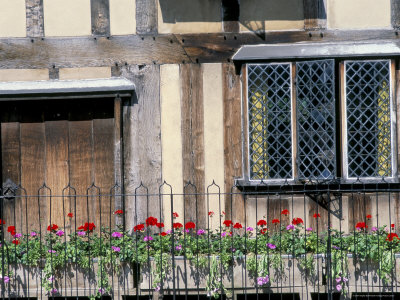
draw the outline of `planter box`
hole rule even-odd
[[[91,269],[83,269],[72,263],[67,263],[66,268],[54,272],[55,277],[54,286],[62,296],[88,296],[96,294],[99,288],[96,281],[98,268],[98,263],[95,259],[90,268]],[[5,297],[11,297],[15,296],[22,297],[43,297],[48,293],[42,287],[41,280],[45,275],[42,267],[29,267],[21,265],[14,266],[9,267],[13,274],[10,279],[9,283],[5,285]],[[135,285],[137,274],[137,268],[123,263],[118,273],[114,272],[108,272],[108,281],[114,292],[124,291],[124,294],[132,294],[136,293]]]
[[[327,273],[327,258],[323,255],[314,255],[315,269],[314,274],[307,273],[300,268],[299,260],[289,255],[282,255],[282,273],[270,268],[270,281],[266,286],[258,287],[253,274],[248,271],[248,262],[246,257],[236,260],[234,265],[222,273],[221,280],[226,289],[233,291],[235,295],[246,293],[298,293],[301,299],[311,299],[309,294],[329,292],[328,284],[334,289],[336,285],[335,278],[329,284]],[[349,280],[347,287],[348,291],[347,297],[341,296],[341,299],[350,299],[352,292],[366,292],[375,293],[395,291],[400,280],[400,255],[396,255],[396,268],[393,272],[393,281],[388,284],[384,284],[377,275],[378,267],[376,263],[369,261],[361,262],[350,255],[347,258],[348,262]],[[206,286],[209,275],[208,268],[198,269],[188,260],[183,257],[175,257],[174,268],[167,271],[162,283],[162,294],[171,295],[175,287],[176,295],[191,294],[207,294]],[[153,287],[154,280],[150,268],[156,268],[156,263],[152,258],[149,265],[140,266],[132,266],[123,262],[119,274],[113,272],[107,273],[109,283],[113,290],[113,297],[120,299],[125,295],[134,295],[138,292],[142,295],[151,294],[157,297]],[[89,296],[95,294],[99,288],[96,281],[98,268],[98,262],[94,259],[90,269],[81,269],[74,264],[68,263],[65,269],[55,272],[56,279],[54,286],[62,296]],[[47,294],[41,287],[41,279],[44,275],[42,267],[29,267],[18,265],[10,268],[14,275],[5,286],[4,297],[33,297],[42,298]]]

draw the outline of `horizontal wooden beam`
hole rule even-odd
[[[162,64],[200,63],[209,62],[225,62],[230,60],[235,52],[243,45],[272,44],[279,43],[356,41],[390,39],[396,40],[400,38],[395,30],[373,30],[371,31],[315,31],[311,33],[304,31],[270,32],[261,34],[249,33],[232,33],[165,35],[143,36],[136,35],[112,37],[41,38],[0,39],[0,68],[48,68],[108,66]]]

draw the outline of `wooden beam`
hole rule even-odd
[[[400,0],[391,0],[391,13],[392,27],[395,29],[399,29],[400,27]]]
[[[110,23],[109,4],[109,0],[91,0],[91,19],[92,33],[93,35],[108,36],[110,35]]]
[[[223,31],[226,32],[239,32],[239,21],[240,5],[238,0],[222,0],[222,5],[223,27]]]
[[[27,36],[30,37],[40,37],[44,36],[43,5],[43,0],[26,0],[26,20]]]
[[[146,36],[133,35],[127,36],[90,38],[86,37],[68,38],[54,38],[34,39],[30,38],[14,39],[8,38],[0,39],[0,68],[48,68],[54,65],[58,68],[67,67],[81,67],[138,65],[161,64],[179,64],[183,62],[227,62],[241,46],[246,45],[307,42],[365,41],[373,39],[398,41],[399,37],[393,30],[369,30],[367,31],[326,31],[314,33],[303,31],[268,32],[261,36],[253,33],[231,33],[193,34]]]
[[[137,34],[157,34],[158,22],[158,0],[136,0],[136,28]]]

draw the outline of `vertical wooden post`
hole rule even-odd
[[[91,0],[91,22],[92,34],[95,35],[101,35],[105,36],[110,35],[110,25],[109,4],[109,0]]]
[[[130,79],[135,83],[136,89],[136,96],[130,105],[123,106],[123,119],[124,179],[124,193],[130,195],[125,197],[125,209],[127,214],[126,225],[128,229],[132,229],[135,222],[143,222],[148,215],[160,217],[160,210],[159,197],[154,195],[159,194],[159,187],[161,184],[161,123],[160,100],[160,65],[148,65],[146,66],[130,66],[122,71],[123,76]],[[152,196],[147,196],[134,197],[135,190],[142,182]],[[145,192],[145,189],[141,189],[139,193]],[[135,221],[135,216],[139,218]]]
[[[27,37],[43,37],[44,35],[44,29],[43,6],[43,0],[26,0],[26,27]]]
[[[238,0],[222,0],[222,4],[223,26],[223,31],[226,32],[239,32],[239,21],[240,9],[240,5]]]
[[[391,0],[391,19],[392,27],[395,29],[399,29],[400,27],[400,0]]]
[[[185,202],[185,221],[197,221],[198,225],[204,227],[206,223],[205,200],[204,194],[205,189],[204,164],[204,116],[203,93],[203,75],[201,65],[193,64],[186,64],[180,66],[181,90],[182,133],[183,153],[183,178],[184,192],[189,193],[195,192],[192,187],[184,188],[189,182],[195,185],[197,193],[201,193],[197,197],[191,196],[186,196],[184,200]],[[197,199],[197,208],[196,205],[196,197]]]
[[[240,76],[235,74],[235,68],[233,64],[223,64],[222,70],[223,74],[223,88],[224,110],[224,142],[225,164],[225,191],[227,194],[224,209],[229,218],[232,214],[232,218],[240,222],[244,222],[244,200],[240,195],[230,196],[235,178],[243,177],[242,170],[242,124],[240,121],[242,118]],[[234,211],[231,207],[235,207]]]
[[[315,30],[322,29],[326,28],[326,10],[325,1],[323,0],[304,0],[303,2],[304,20],[304,24],[305,30]]]
[[[158,30],[158,0],[136,0],[136,30],[137,34],[156,34]]]

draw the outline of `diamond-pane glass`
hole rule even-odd
[[[335,130],[335,96],[334,73],[334,60],[324,60],[322,61],[316,61],[300,62],[296,63],[297,124],[298,146],[298,175],[300,179],[331,179],[335,177],[336,173]]]
[[[363,177],[392,177],[391,130],[390,107],[390,66],[389,61],[385,60],[379,61],[352,61],[346,62],[346,95],[347,129],[348,173],[348,177],[360,178]]]
[[[288,179],[293,177],[292,166],[292,144],[291,121],[291,69],[289,63],[279,64],[248,65],[248,91],[249,113],[249,144],[250,166],[250,179],[254,180],[273,179]]]

